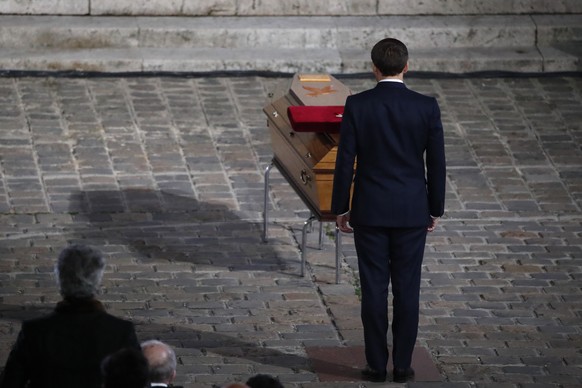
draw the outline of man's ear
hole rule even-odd
[[[378,80],[382,79],[383,76],[379,69],[373,64],[372,65],[372,70],[374,77],[375,75],[376,80]]]
[[[408,60],[402,72],[402,74],[404,74],[408,72],[409,68],[409,63]]]

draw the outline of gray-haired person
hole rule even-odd
[[[149,340],[141,343],[142,351],[148,362],[149,368],[149,375],[151,387],[167,387],[171,386],[177,388],[176,386],[171,385],[176,376],[176,371],[177,361],[175,353],[171,346],[158,340]]]
[[[96,299],[105,267],[105,260],[99,251],[83,245],[73,245],[64,249],[59,255],[55,271],[62,298],[51,314],[23,322],[17,339],[10,353],[4,370],[0,379],[0,388],[39,387],[48,388],[85,387],[83,388],[101,387],[101,377],[100,364],[106,356],[122,348],[140,349],[133,323],[113,316],[106,312],[103,305]]]

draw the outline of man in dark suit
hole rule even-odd
[[[403,43],[395,39],[388,38],[380,41],[372,49],[373,72],[378,82],[375,88],[347,97],[342,122],[335,171],[332,199],[332,212],[337,215],[337,224],[342,232],[353,232],[358,259],[361,290],[361,309],[367,366],[362,372],[363,378],[373,381],[385,381],[387,373],[388,288],[391,280],[393,297],[393,377],[395,382],[404,382],[414,377],[411,361],[418,330],[419,302],[421,270],[427,231],[433,231],[444,210],[446,172],[443,130],[438,103],[435,98],[422,95],[407,88],[403,82],[403,76],[408,70],[408,51]],[[353,180],[353,198],[349,199]],[[357,165],[354,177],[354,161]]]
[[[129,347],[141,352],[138,340],[132,323],[106,313],[104,307],[95,297],[99,287],[105,266],[105,260],[99,252],[88,247],[75,245],[65,248],[59,255],[56,272],[63,300],[57,304],[53,313],[43,317],[23,322],[18,338],[10,353],[0,381],[0,388],[40,387],[77,388],[101,388],[101,375],[100,364],[105,357],[122,348]]]

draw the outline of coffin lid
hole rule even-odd
[[[295,74],[291,83],[290,92],[298,101],[297,105],[316,106],[334,106],[345,105],[346,98],[351,94],[351,90],[332,76],[327,74]]]

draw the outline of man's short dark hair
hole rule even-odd
[[[385,76],[394,76],[400,74],[404,69],[408,61],[408,51],[406,46],[399,40],[392,38],[385,38],[374,45],[371,52],[371,58],[373,63],[380,72]]]
[[[132,348],[123,348],[106,357],[102,362],[101,367],[103,383],[103,388],[144,388],[149,386],[149,372],[147,360],[140,350]]]

